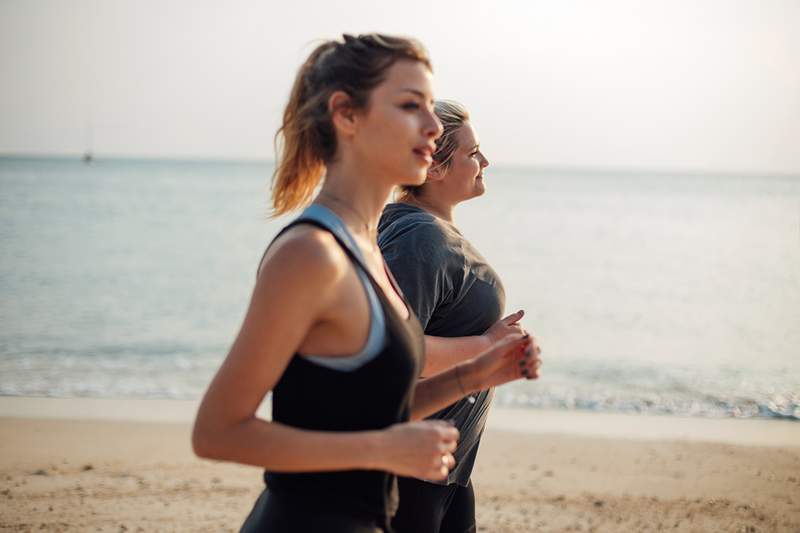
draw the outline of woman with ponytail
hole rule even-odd
[[[417,384],[425,360],[422,328],[392,280],[377,245],[377,222],[387,197],[395,186],[422,184],[442,128],[433,111],[431,65],[422,47],[413,40],[370,34],[321,43],[299,69],[278,135],[281,144],[273,184],[273,204],[276,215],[306,206],[302,213],[279,233],[263,256],[244,322],[224,362],[208,387],[195,420],[192,443],[198,456],[263,467],[267,484],[241,531],[353,533],[387,531],[398,504],[396,475],[445,480],[453,464],[458,431],[446,422],[420,420],[464,396],[532,373],[539,362],[532,339],[520,333],[509,334],[473,358]],[[272,392],[272,420],[259,419],[255,412],[267,393]]]

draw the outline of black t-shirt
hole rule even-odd
[[[449,337],[480,335],[503,316],[505,302],[505,293],[498,276],[476,249],[464,238],[455,226],[417,207],[401,203],[394,203],[386,206],[379,224],[378,242],[387,264],[427,335]],[[493,390],[485,390],[475,395],[475,404],[465,398],[435,414],[430,418],[453,419],[461,434],[455,456],[457,463],[446,482],[466,486],[470,477],[493,394]]]

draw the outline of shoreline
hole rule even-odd
[[[677,416],[499,407],[493,405],[486,429],[527,434],[566,435],[615,439],[703,442],[748,446],[784,447],[800,447],[800,422],[788,420],[685,417]],[[0,419],[7,418],[160,423],[192,423],[200,400],[30,397],[16,396],[0,396]],[[267,420],[270,415],[269,401],[264,401],[257,414]]]

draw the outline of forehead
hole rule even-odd
[[[470,149],[479,144],[479,140],[477,134],[469,120],[467,120],[455,133],[455,137],[459,148]]]
[[[380,92],[388,96],[396,96],[402,94],[412,94],[407,91],[409,90],[420,93],[427,99],[433,99],[433,75],[424,64],[418,61],[408,60],[403,59],[396,62],[388,69],[384,80],[375,90],[376,93]]]

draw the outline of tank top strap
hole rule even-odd
[[[280,231],[272,243],[290,228],[300,224],[310,224],[330,232],[351,261],[366,293],[370,314],[370,320],[367,339],[362,349],[353,354],[334,358],[305,353],[297,355],[313,363],[332,369],[347,372],[356,370],[377,356],[387,343],[386,328],[386,310],[389,303],[382,300],[385,298],[379,286],[367,268],[361,252],[347,228],[337,215],[323,206],[314,204],[310,206]],[[265,251],[261,264],[267,252]]]
[[[349,231],[338,215],[326,207],[318,204],[311,204],[302,213],[279,231],[265,251],[260,260],[257,272],[259,271],[269,249],[280,236],[293,227],[300,224],[308,223],[329,231],[355,264],[358,270],[363,271],[372,286],[384,298],[382,290],[366,264],[363,254]]]
[[[364,256],[352,235],[339,216],[326,207],[318,204],[312,204],[304,210],[296,220],[290,224],[293,225],[305,222],[312,221],[320,223],[332,233],[336,237],[338,242],[343,246],[362,269],[369,273]]]

